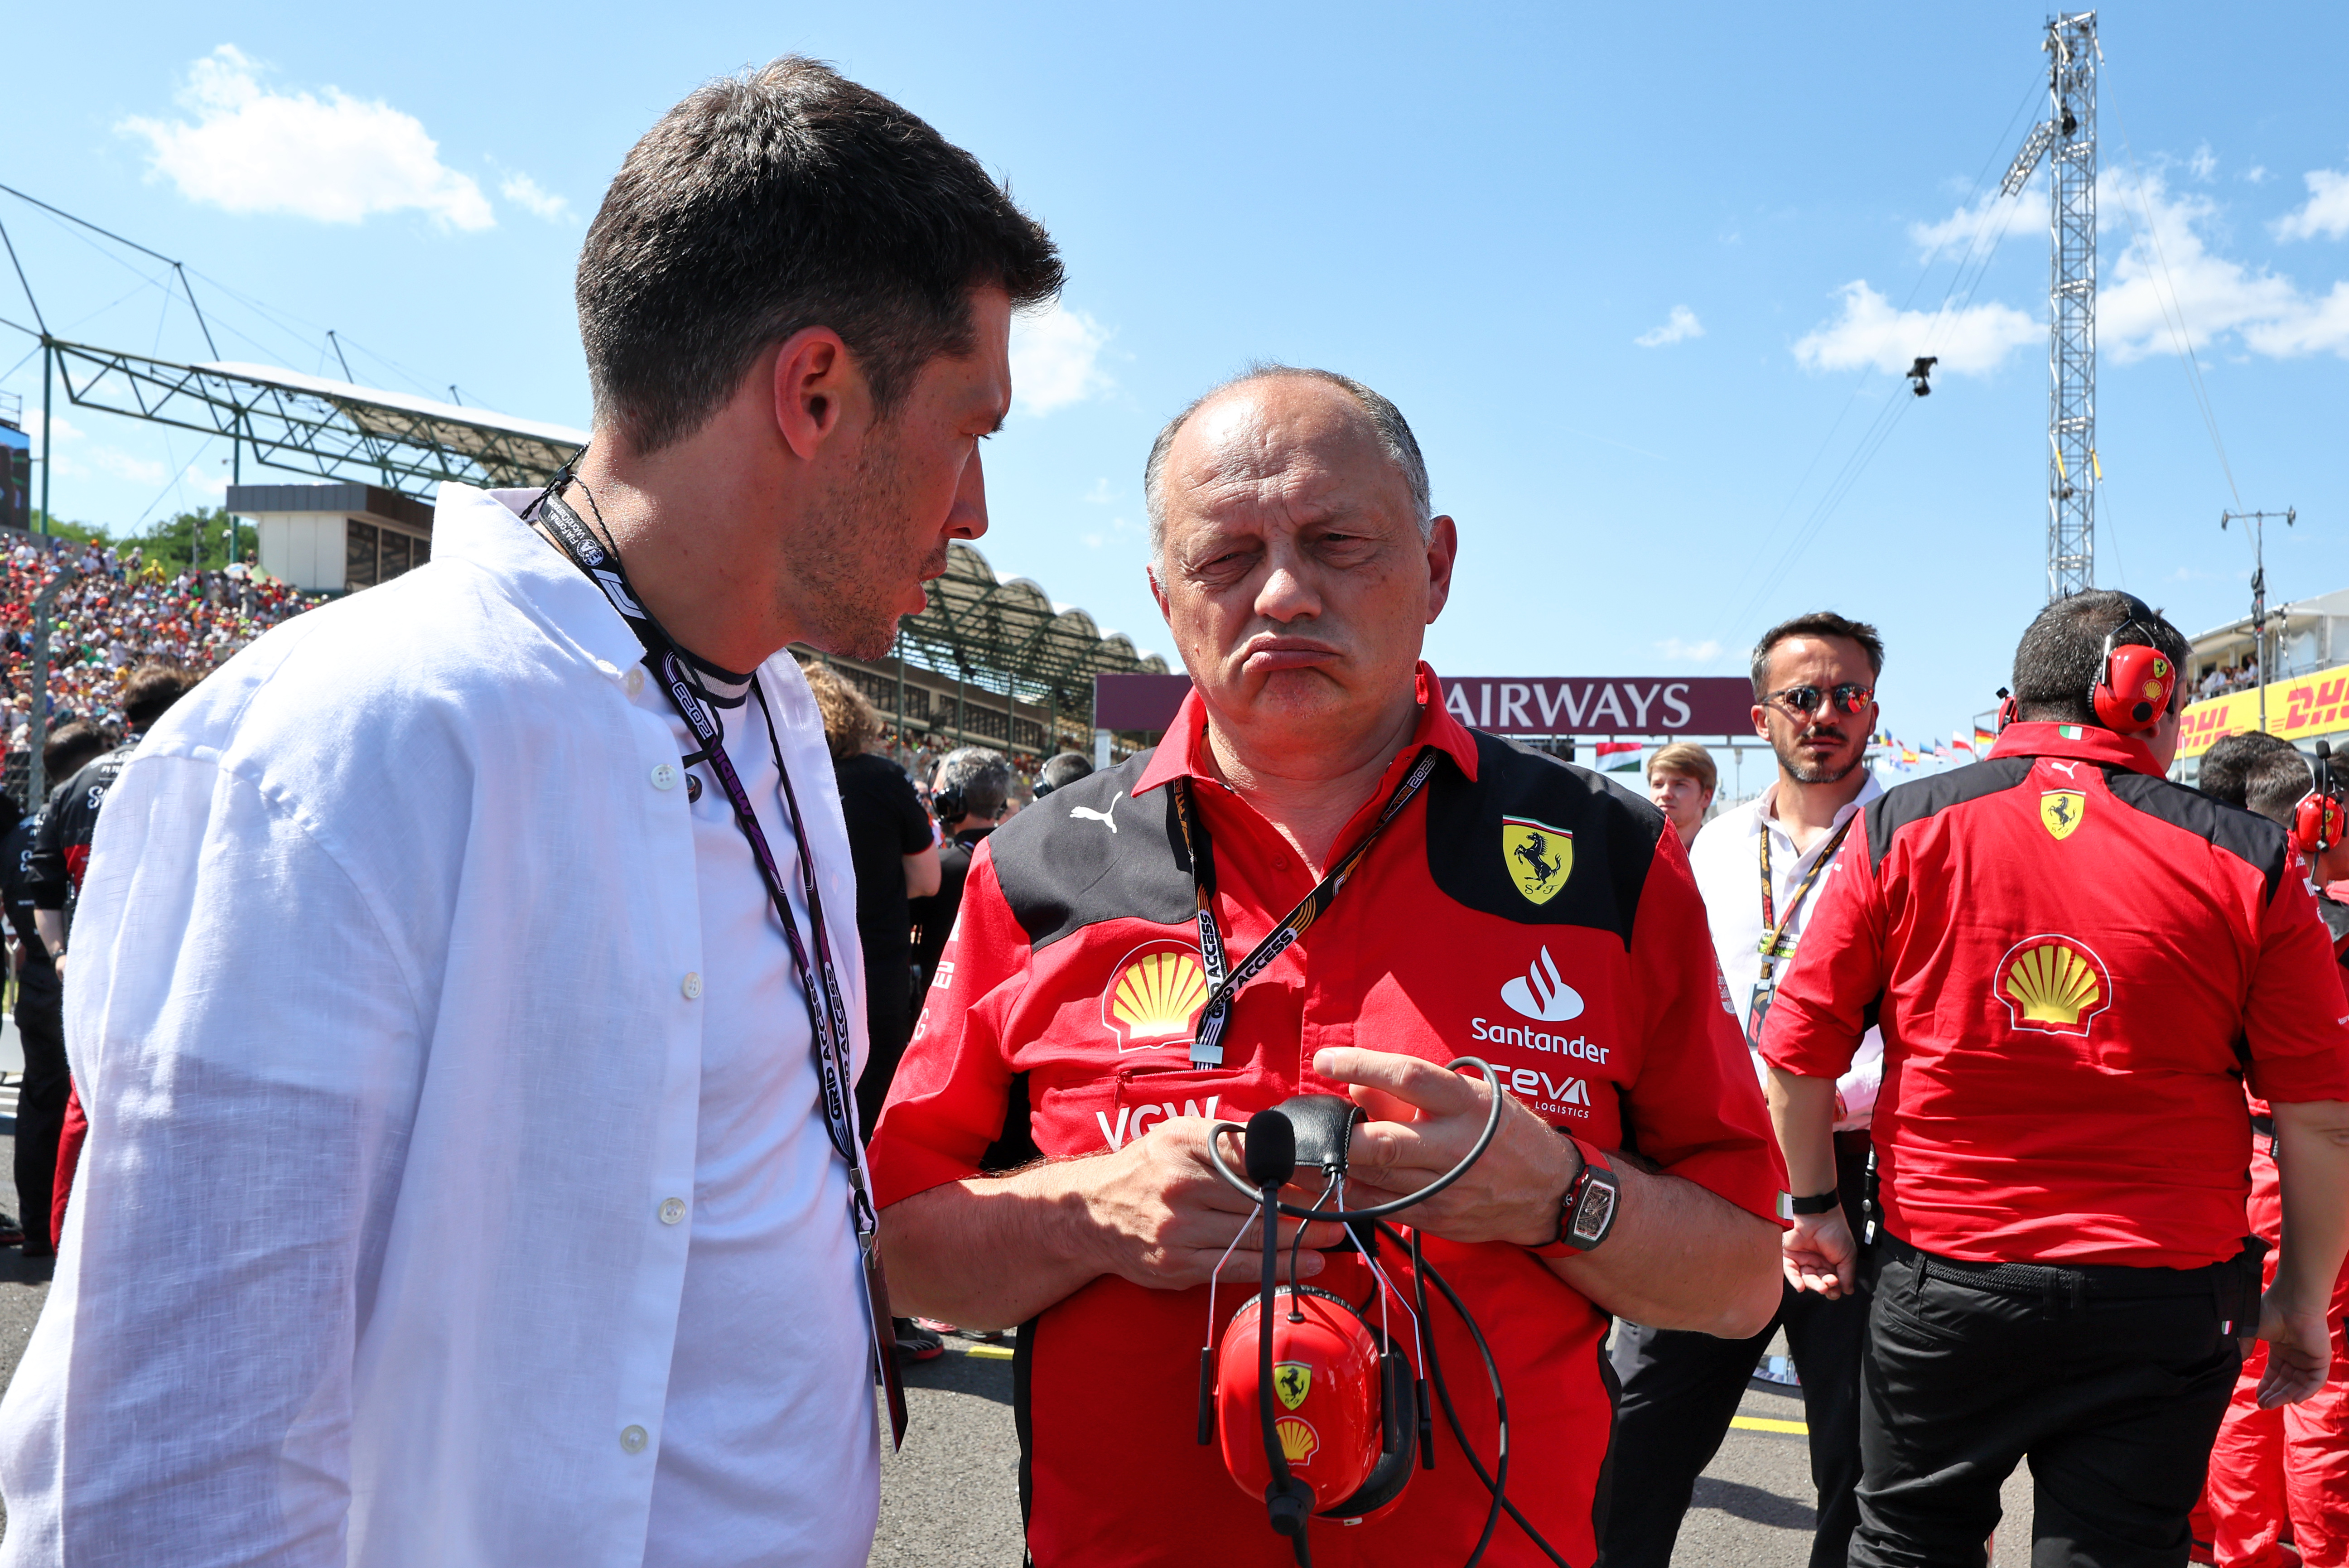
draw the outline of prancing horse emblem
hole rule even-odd
[[[2043,824],[2054,838],[2060,841],[2067,837],[2079,826],[2085,816],[2085,796],[2084,792],[2076,790],[2044,791],[2042,795],[2041,815]]]
[[[1570,878],[1573,864],[1573,836],[1571,831],[1526,817],[1504,816],[1501,833],[1506,868],[1518,891],[1536,906],[1547,902]]]

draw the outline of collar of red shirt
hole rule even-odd
[[[1177,777],[1213,779],[1219,776],[1206,753],[1206,709],[1195,684],[1132,793],[1137,797]],[[1422,711],[1413,735],[1387,771],[1389,774],[1417,753],[1422,745],[1433,744],[1444,751],[1473,783],[1478,773],[1475,738],[1445,709],[1440,678],[1423,660],[1417,665],[1414,696]]]
[[[1999,733],[1989,756],[2054,756],[2121,764],[2137,773],[2159,777],[2165,773],[2144,742],[2093,724],[2016,722],[2007,725]]]

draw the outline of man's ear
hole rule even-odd
[[[1455,524],[1449,515],[1439,515],[1432,520],[1426,548],[1430,580],[1426,620],[1431,625],[1440,616],[1447,601],[1458,545]]]
[[[1160,580],[1155,564],[1145,567],[1145,576],[1149,585],[1151,593],[1164,620],[1171,626],[1171,616],[1168,597]]]
[[[845,423],[863,423],[869,416],[869,387],[843,340],[832,328],[813,326],[792,335],[774,349],[771,378],[773,415],[779,434],[794,455],[803,460],[812,460]]]

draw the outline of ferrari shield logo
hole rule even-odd
[[[1502,847],[1507,872],[1520,894],[1536,905],[1545,904],[1567,884],[1573,867],[1572,833],[1527,817],[1504,816],[1502,833]]]
[[[2076,789],[2043,792],[2041,806],[2042,821],[2054,838],[2060,841],[2070,836],[2085,818],[2085,794]]]
[[[1294,1362],[1283,1362],[1276,1365],[1273,1389],[1285,1409],[1295,1411],[1303,1402],[1310,1390],[1311,1370],[1309,1365]]]

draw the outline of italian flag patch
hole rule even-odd
[[[2082,726],[2072,724],[2063,724],[2058,726],[2058,732],[2061,737],[2067,740],[2077,740],[2083,738],[2084,731]]]

